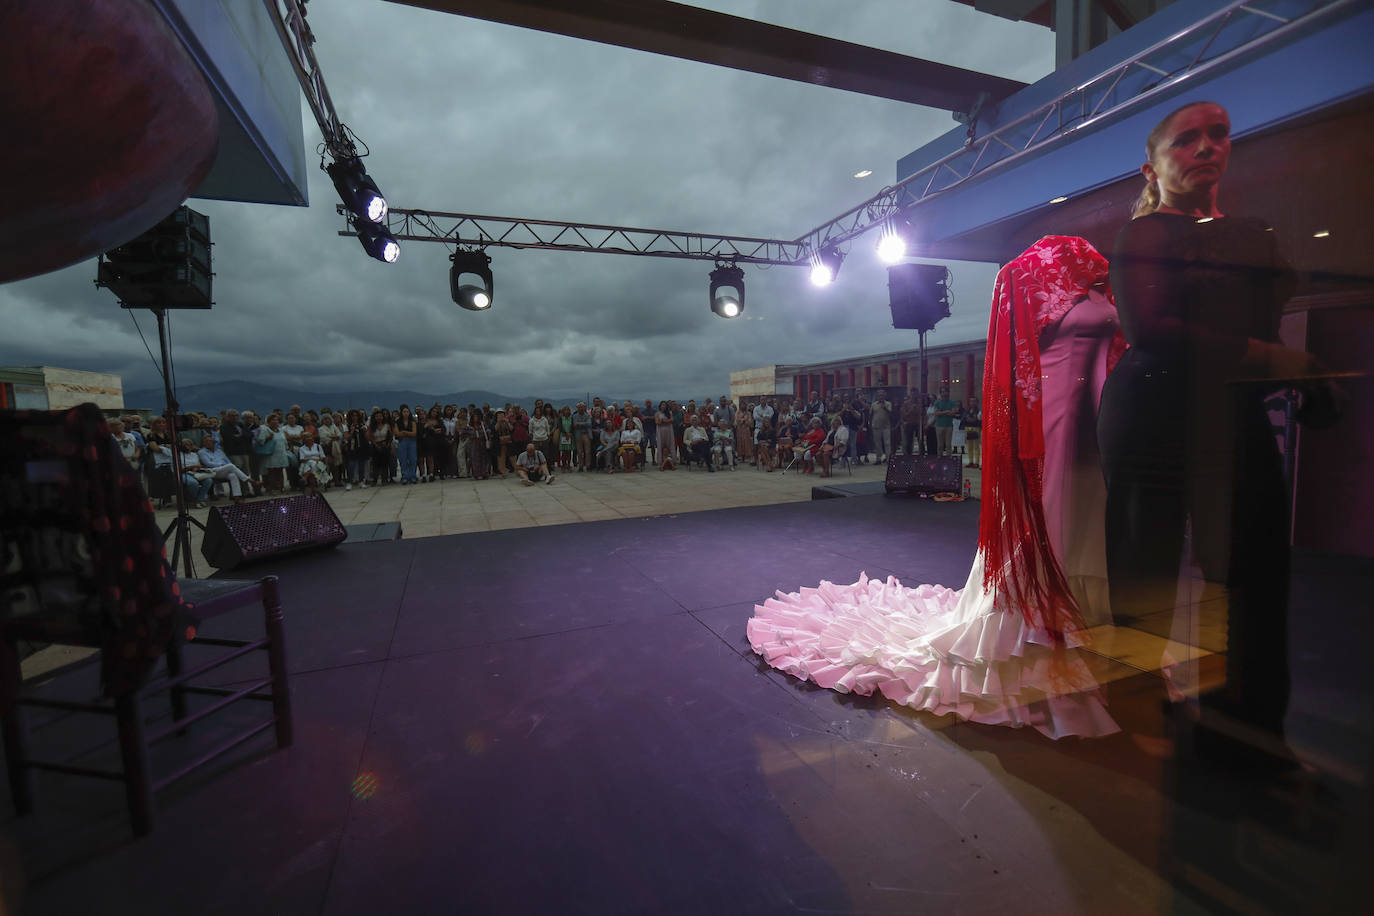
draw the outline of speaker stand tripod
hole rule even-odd
[[[166,328],[165,308],[151,308],[157,320],[158,334],[161,351],[161,370],[164,383],[165,408],[164,413],[171,440],[170,446],[172,463],[173,483],[177,515],[168,525],[162,535],[164,546],[169,538],[175,538],[170,563],[173,572],[177,572],[179,560],[184,563],[184,575],[188,578],[196,578],[190,540],[191,526],[199,528],[204,536],[205,526],[189,514],[186,504],[179,444],[177,440],[177,418],[179,414],[179,406],[175,398],[171,380],[169,341]]]

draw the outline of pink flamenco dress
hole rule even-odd
[[[1104,706],[1098,684],[1081,653],[1091,625],[1109,622],[1103,533],[1105,493],[1095,447],[1097,404],[1105,377],[1125,349],[1107,281],[1108,262],[1082,238],[1045,237],[1005,266],[997,277],[985,361],[982,501],[978,549],[963,589],[927,584],[909,587],[892,578],[839,585],[828,582],[776,596],[757,606],[747,629],[752,648],[773,667],[837,692],[881,695],[912,708],[990,725],[1031,726],[1051,738],[1104,736],[1120,730]]]

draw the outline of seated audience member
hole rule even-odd
[[[721,417],[717,422],[712,435],[712,456],[725,467],[732,465],[734,461],[734,434],[728,419]]]
[[[600,432],[594,462],[596,468],[604,468],[607,473],[613,472],[615,460],[619,450],[621,431],[604,425]]]
[[[797,441],[797,447],[803,448],[803,469],[805,473],[813,473],[816,458],[825,440],[826,434],[820,417],[812,417],[809,428]]]
[[[777,463],[778,467],[784,467],[793,459],[793,447],[799,432],[801,413],[794,411],[788,414],[786,422],[779,425],[776,431]]]
[[[305,432],[302,437],[302,444],[297,448],[298,471],[301,482],[307,494],[314,494],[320,486],[327,485],[331,479],[323,449],[315,440],[311,433]]]
[[[691,413],[689,425],[684,429],[683,440],[684,447],[691,458],[701,461],[709,472],[714,472],[714,468],[710,459],[710,436],[701,425],[699,415]]]
[[[765,468],[768,473],[774,469],[773,461],[777,438],[776,432],[770,419],[765,418],[757,433],[755,446],[756,450],[756,460],[759,466]]]
[[[181,466],[183,484],[188,502],[192,502],[194,508],[206,508],[209,495],[214,483],[213,473],[201,467],[200,461],[193,442],[188,438],[183,438],[179,441],[180,447],[179,459]]]
[[[846,453],[849,441],[849,430],[842,422],[838,415],[832,419],[830,433],[826,436],[817,456],[822,469],[821,477],[831,477],[831,467],[833,460],[843,457]]]
[[[202,439],[202,447],[197,454],[201,468],[211,473],[212,484],[227,480],[234,503],[243,502],[242,484],[246,482],[256,486],[261,486],[261,482],[253,479],[230,460],[222,448],[216,446],[214,437],[207,434]]]
[[[124,421],[119,419],[108,420],[107,425],[116,444],[124,458],[136,469],[140,466],[143,456],[143,450],[134,436],[126,431]]]
[[[551,485],[555,476],[549,472],[546,458],[543,453],[535,448],[534,444],[531,440],[526,445],[524,450],[517,457],[515,461],[516,472],[525,486],[531,486],[541,481]]]
[[[644,434],[639,419],[627,413],[621,429],[618,449],[625,471],[629,472],[635,470],[639,460],[643,454],[643,440]]]

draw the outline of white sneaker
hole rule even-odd
[[[551,485],[554,480],[556,475],[550,474],[546,482],[547,485]]]
[[[361,482],[359,486],[360,486],[360,489],[364,489],[368,488],[368,484],[365,482]]]
[[[345,482],[344,489],[346,492],[351,490],[352,486],[351,482]]]

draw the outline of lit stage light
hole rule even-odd
[[[490,267],[491,259],[482,249],[459,249],[451,257],[450,286],[452,299],[464,309],[474,311],[484,311],[490,307],[494,298],[494,280]],[[472,276],[482,280],[481,285],[461,282],[462,276]]]
[[[399,257],[400,247],[385,225],[374,223],[354,215],[352,222],[361,244],[370,256],[386,263],[395,263]]]
[[[379,224],[385,220],[388,210],[386,201],[376,184],[368,175],[359,157],[336,160],[325,167],[345,206],[357,217]]]
[[[824,287],[832,283],[838,274],[844,255],[834,246],[826,246],[813,256],[810,278],[812,284],[818,287]]]
[[[906,254],[906,242],[901,236],[889,229],[885,229],[881,237],[877,247],[879,258],[885,263],[894,264],[900,261]]]
[[[712,311],[718,316],[726,318],[737,318],[744,310],[745,291],[743,269],[732,263],[717,262],[717,267],[710,273],[710,282],[709,297]],[[718,292],[723,288],[729,291],[722,293]]]

